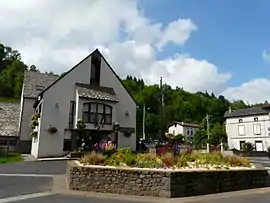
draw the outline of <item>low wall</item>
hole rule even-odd
[[[164,197],[168,198],[190,196],[207,194],[231,191],[263,187],[269,186],[269,175],[266,169],[231,170],[224,170],[216,171],[212,170],[202,171],[166,171],[131,169],[103,168],[99,167],[84,167],[78,166],[74,161],[68,162],[67,171],[69,186],[70,190],[75,190],[90,191],[104,193],[113,193],[131,195]]]
[[[262,151],[242,151],[234,149],[233,150],[233,154],[246,157],[268,157],[268,152]]]

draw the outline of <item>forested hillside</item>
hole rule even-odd
[[[205,142],[206,138],[205,125],[206,125],[205,118],[207,112],[210,116],[211,143],[215,144],[219,143],[222,138],[225,139],[225,135],[223,126],[224,120],[223,116],[225,112],[231,106],[233,110],[248,107],[243,101],[237,101],[230,103],[223,95],[216,96],[212,93],[202,92],[190,93],[180,88],[173,89],[168,85],[163,85],[164,97],[163,125],[164,129],[173,121],[180,121],[201,124],[199,135],[194,141],[201,144]],[[159,114],[160,110],[160,89],[158,85],[145,85],[144,81],[128,75],[123,81],[124,84],[136,100],[139,106],[137,116],[137,126],[138,136],[142,135],[142,113],[143,105],[146,104],[146,136],[156,136],[159,132],[161,123]],[[0,43],[0,96],[1,100],[9,100],[14,99],[19,101],[22,86],[24,71],[30,69],[34,71],[38,71],[38,67],[36,68],[33,64],[29,67],[21,60],[21,56],[19,52]],[[53,74],[51,71],[46,74]]]

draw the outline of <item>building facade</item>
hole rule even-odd
[[[105,59],[98,50],[96,50],[78,64],[53,82],[39,93],[34,103],[34,111],[38,117],[38,124],[34,130],[36,135],[32,140],[31,154],[37,157],[48,157],[61,156],[65,154],[67,150],[65,148],[66,143],[71,143],[71,145],[78,145],[78,134],[82,132],[77,130],[77,125],[78,121],[82,121],[86,124],[83,133],[83,142],[90,148],[97,144],[99,146],[104,141],[109,139],[119,148],[127,147],[136,150],[136,105],[135,101],[123,85],[119,78]],[[29,122],[29,118],[22,117],[22,123]]]
[[[58,76],[50,75],[43,73],[32,71],[26,71],[24,77],[24,81],[22,89],[21,100],[20,109],[19,132],[19,136],[20,140],[19,144],[18,149],[21,153],[30,153],[31,151],[32,138],[30,136],[31,131],[30,124],[31,118],[34,113],[35,113],[35,109],[33,107],[38,96],[43,90],[54,82],[60,77]]]
[[[173,122],[168,128],[168,133],[173,135],[175,136],[179,134],[182,134],[184,136],[185,140],[191,143],[192,143],[194,139],[194,135],[195,135],[197,130],[199,126],[200,125],[190,123],[180,122]]]
[[[234,110],[230,110],[225,113],[226,122],[225,123],[226,127],[226,131],[228,138],[228,145],[230,149],[235,149],[240,150],[243,148],[243,144],[248,143],[252,143],[254,146],[256,151],[267,151],[267,149],[270,145],[270,106],[265,106],[263,107],[259,107],[244,109]]]

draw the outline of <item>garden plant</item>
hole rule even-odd
[[[230,156],[226,156],[219,152],[204,153],[200,153],[194,150],[195,151],[188,150],[173,156],[172,153],[167,153],[159,155],[149,153],[139,154],[135,154],[129,149],[123,148],[123,149],[107,151],[105,153],[91,152],[82,157],[78,162],[85,165],[98,165],[102,166],[125,167],[147,168],[166,169],[172,169],[170,170],[179,169],[227,169],[239,167],[250,168],[254,167],[247,158],[242,157],[234,155]]]

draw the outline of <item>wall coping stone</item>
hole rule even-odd
[[[82,167],[89,168],[109,169],[120,170],[126,170],[145,171],[164,172],[168,172],[172,173],[177,172],[209,172],[214,171],[212,172],[223,171],[241,171],[260,170],[266,170],[265,168],[261,167],[261,165],[256,164],[255,167],[250,168],[246,167],[236,167],[228,169],[216,169],[198,168],[189,168],[171,169],[153,168],[148,168],[130,167],[117,167],[106,165],[105,166],[99,165],[93,165],[83,164],[76,160],[72,162],[74,163],[72,165],[69,161],[69,164],[72,166]]]

